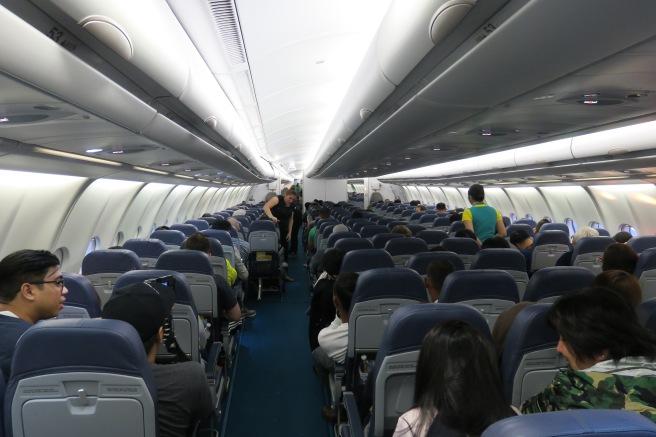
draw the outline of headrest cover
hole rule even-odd
[[[166,318],[171,312],[175,299],[175,295],[172,289],[156,283],[148,284],[141,282],[122,287],[114,291],[111,297],[102,309],[102,318],[120,320],[127,322],[135,328],[143,342],[152,338],[163,325]]]

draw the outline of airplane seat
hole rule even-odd
[[[610,234],[608,230],[601,228],[597,228],[597,230],[599,234],[599,236],[610,237]]]
[[[419,238],[413,237],[407,237],[405,238],[401,238],[389,240],[385,245],[384,250],[391,254],[396,267],[404,267],[412,255],[421,252],[428,252],[428,247],[425,241]]]
[[[415,212],[414,209],[404,209],[401,214],[401,219],[407,221],[409,221],[410,217]]]
[[[465,229],[464,223],[460,220],[458,220],[451,223],[448,229],[448,232],[450,236],[454,235],[458,230]]]
[[[422,232],[426,230],[427,229],[423,226],[418,224],[406,224],[405,226],[412,232],[412,236],[415,237],[416,237],[419,232]]]
[[[284,255],[279,243],[279,236],[276,224],[269,220],[257,220],[251,224],[249,235],[250,252],[248,262],[249,278],[258,280],[258,300],[261,300],[261,296],[263,291],[264,279],[274,280],[274,285],[279,292],[282,298],[284,291],[284,272],[281,266]]]
[[[401,207],[394,209],[393,214],[392,216],[397,219],[400,219],[402,215],[403,211],[405,211],[405,208],[399,208]]]
[[[204,220],[198,219],[189,219],[184,222],[184,224],[189,224],[195,226],[198,231],[201,231],[209,228],[210,227],[208,222]]]
[[[373,249],[358,249],[347,252],[342,261],[340,272],[355,272],[359,273],[370,269],[379,268],[394,268],[394,262],[390,254],[382,249]]]
[[[379,233],[373,236],[372,241],[374,248],[380,249],[384,249],[388,241],[395,239],[405,238],[403,234],[397,233],[386,232],[384,233]]]
[[[449,237],[447,233],[443,231],[431,229],[426,229],[417,233],[416,237],[424,240],[427,244],[429,250],[439,245],[444,239]]]
[[[567,410],[516,416],[504,419],[491,425],[482,433],[481,437],[531,436],[568,437],[652,437],[656,436],[656,424],[647,418],[631,411],[623,410],[579,409],[577,410]]]
[[[376,223],[378,224],[387,226],[388,223],[394,221],[395,221],[395,219],[390,217],[382,217],[378,219]]]
[[[440,244],[443,247],[448,251],[455,252],[462,260],[466,269],[469,269],[476,255],[480,250],[478,243],[474,240],[470,238],[454,237],[450,237],[443,240]]]
[[[532,229],[536,227],[536,224],[535,220],[531,219],[518,219],[520,220],[516,220],[513,224],[525,224],[529,225]]]
[[[526,259],[521,252],[511,248],[489,248],[487,249],[481,249],[475,257],[470,268],[471,270],[490,269],[494,269],[503,270],[509,273],[516,281],[519,293],[520,301],[523,296],[529,281],[529,277],[526,268]]]
[[[433,305],[409,305],[399,309],[391,315],[381,340],[375,363],[367,378],[372,378],[373,392],[371,398],[373,402],[370,423],[372,434],[379,437],[391,435],[396,426],[399,416],[413,407],[415,376],[419,354],[424,337],[435,326],[448,320],[460,320],[468,323],[480,331],[484,338],[491,340],[490,330],[484,318],[474,309],[466,305],[437,303]]]
[[[549,385],[558,369],[567,366],[566,360],[555,350],[560,336],[547,322],[547,312],[551,306],[550,302],[526,306],[518,313],[509,330],[505,341],[500,363],[500,371],[503,389],[507,399],[511,400],[511,404],[517,406]]]
[[[68,290],[64,304],[64,308],[60,312],[58,318],[95,318],[100,317],[101,312],[100,299],[96,290],[92,283],[86,276],[73,273],[63,273],[65,285]]]
[[[546,267],[537,271],[531,276],[522,300],[527,301],[543,303],[552,303],[561,295],[587,288],[591,283],[595,276],[590,270],[583,267],[567,266],[553,266],[551,267]]]
[[[637,236],[630,239],[626,244],[630,247],[637,253],[639,254],[648,249],[652,248],[656,248],[656,236]]]
[[[443,216],[437,216],[433,221],[432,229],[435,230],[443,231],[448,233],[450,228],[451,224],[449,217]]]
[[[315,246],[317,249],[317,251],[321,251],[327,248],[328,237],[331,235],[334,228],[338,223],[329,223],[323,224],[315,234],[316,241]]]
[[[223,244],[217,239],[209,236],[207,238],[210,244],[210,251],[211,255],[209,257],[212,267],[214,274],[222,277],[228,281],[228,276],[226,260]],[[180,249],[184,249],[184,242],[180,247]],[[230,253],[234,258],[234,250]]]
[[[115,320],[91,319],[46,320],[29,328],[17,342],[5,399],[5,425],[7,434],[17,437],[87,435],[106,437],[119,435],[151,437],[159,435],[157,412],[157,389],[142,341],[134,328],[126,322]]]
[[[234,218],[240,223],[243,236],[244,240],[248,238],[249,229],[251,221],[247,216],[235,216]]]
[[[436,219],[436,215],[434,214],[426,213],[420,217],[418,224],[422,226],[424,228],[429,229],[433,228],[433,223]]]
[[[656,298],[652,298],[645,300],[636,307],[636,313],[641,324],[651,331],[651,332],[656,334]]]
[[[172,230],[157,230],[150,234],[149,238],[154,239],[158,239],[166,244],[167,248],[172,249],[177,249],[187,236],[181,231],[170,229]]]
[[[122,249],[101,249],[90,252],[83,258],[81,270],[82,275],[86,276],[93,284],[100,299],[101,309],[110,297],[115,282],[121,274],[133,270],[140,270],[142,266],[141,262],[136,254],[130,250]]]
[[[463,261],[456,253],[448,251],[428,251],[413,254],[406,264],[406,267],[414,270],[423,277],[425,277],[428,265],[435,260],[442,259],[448,260],[453,265],[455,270],[464,270],[465,268]]]
[[[351,231],[332,233],[328,236],[326,249],[333,248],[336,242],[342,239],[347,238],[351,239],[354,238],[361,238],[357,232]]]
[[[601,258],[606,248],[616,241],[611,237],[599,237],[586,237],[579,239],[573,249],[572,260],[572,266],[579,266],[587,268],[596,274],[602,273],[602,263]]]
[[[350,224],[347,223],[350,222],[354,219],[350,219],[352,220],[348,220],[346,225],[352,230],[356,232],[360,233],[363,228],[369,226],[373,224],[370,220],[366,219],[355,219],[356,221]]]
[[[420,212],[415,212],[411,215],[409,219],[409,223],[415,224],[419,224],[420,222],[420,220],[426,213],[422,211]]]
[[[336,241],[334,247],[342,250],[347,253],[353,250],[366,249],[373,249],[373,243],[369,239],[356,237],[357,238],[343,238]]]
[[[500,313],[519,302],[519,294],[516,280],[507,272],[502,270],[488,269],[468,270],[454,271],[446,277],[440,295],[439,303],[463,303],[474,307],[483,315],[492,329]]]
[[[561,256],[571,249],[570,239],[567,232],[560,230],[541,230],[535,236],[533,243],[533,251],[531,261],[531,271],[536,271],[548,267],[553,267]],[[543,227],[547,225],[546,223]]]
[[[236,263],[235,258],[236,257],[234,248],[232,238],[228,232],[223,230],[209,229],[201,232],[207,237],[212,238],[218,240],[221,246],[224,258],[230,262],[230,264],[234,267]],[[215,251],[212,251],[213,256]]]
[[[370,222],[370,224],[361,227],[359,231],[361,237],[367,239],[372,240],[374,236],[380,233],[388,233],[389,229],[385,226],[381,225],[377,225]],[[353,229],[357,232],[357,229]]]
[[[408,227],[408,223],[402,220],[392,220],[394,221],[390,221],[385,224],[390,231],[396,226],[400,225]]]
[[[202,220],[207,222],[210,226],[215,222],[216,222],[217,218],[215,217],[201,217],[197,220]]]
[[[403,268],[377,268],[364,271],[359,276],[352,298],[349,315],[347,358],[345,363],[346,381],[346,388],[350,389],[357,377],[357,364],[364,353],[369,359],[373,359],[377,350],[385,328],[392,313],[404,306],[412,304],[427,302],[428,298],[427,291],[421,276],[411,269]]]
[[[538,233],[545,231],[551,231],[555,230],[562,231],[569,237],[569,228],[567,224],[563,223],[546,223],[541,226],[541,227]]]
[[[4,437],[5,433],[4,420],[4,400],[6,392],[6,384],[4,374],[0,368],[0,437]]]
[[[656,297],[656,248],[645,249],[639,256],[634,274],[639,280],[643,295],[643,302],[652,298]]]
[[[198,232],[199,232],[199,230],[196,226],[189,224],[182,224],[178,223],[170,226],[171,230],[178,230],[185,234],[186,237],[188,237]]]
[[[533,232],[534,227],[529,225],[530,224],[522,223],[517,223],[520,221],[517,221],[507,227],[506,230],[507,235],[509,236],[514,232],[518,230],[522,230],[526,231],[529,235],[529,236],[534,237],[534,230]]]
[[[238,239],[239,237],[239,236],[238,232],[234,226],[231,226],[228,232],[232,239]]]
[[[153,238],[146,238],[142,239],[129,239],[123,243],[123,248],[132,251],[137,254],[142,264],[142,268],[146,269],[150,269],[154,268],[158,257],[163,253],[169,249],[163,241]]]
[[[502,216],[502,221],[504,225],[506,228],[512,223],[510,218],[506,216]]]
[[[392,206],[387,207],[385,211],[385,216],[391,218],[393,217],[393,213],[394,211],[397,207],[396,205],[392,205]]]

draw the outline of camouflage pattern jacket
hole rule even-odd
[[[656,422],[656,364],[637,357],[621,359],[616,366],[612,360],[603,361],[590,368],[580,371],[569,368],[560,370],[555,376],[553,381],[546,389],[530,398],[522,404],[520,409],[523,414],[560,410],[577,409],[623,409],[635,411]]]

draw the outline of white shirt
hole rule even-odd
[[[321,330],[318,336],[318,342],[320,346],[331,359],[339,363],[344,363],[347,351],[348,341],[348,323],[343,323],[337,315],[332,323],[327,327]]]

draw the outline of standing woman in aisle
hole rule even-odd
[[[293,223],[293,204],[297,199],[296,191],[285,189],[284,194],[271,198],[263,207],[265,215],[278,225],[280,230],[280,242],[284,250],[284,261],[288,262],[289,249],[288,242],[291,238]]]
[[[506,237],[506,229],[500,214],[495,208],[488,206],[485,202],[485,195],[483,186],[479,184],[473,184],[468,191],[468,199],[472,206],[463,212],[462,219],[465,228],[472,230],[476,234],[479,244],[496,235]]]

